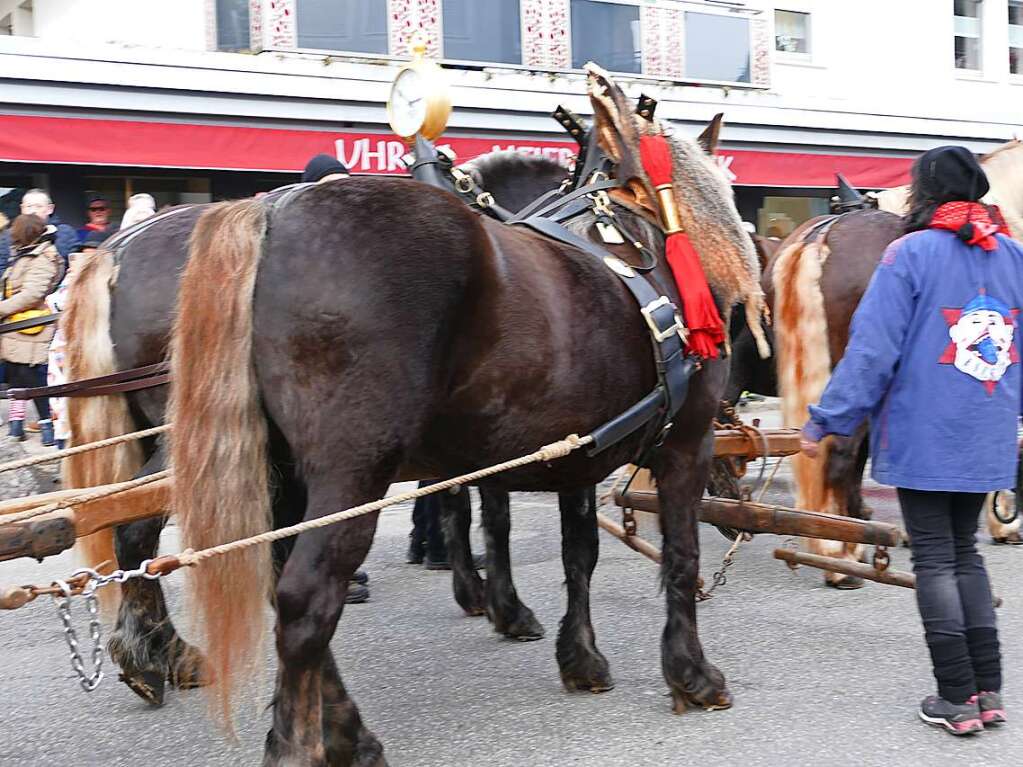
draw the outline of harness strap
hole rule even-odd
[[[133,391],[162,385],[170,381],[170,364],[166,361],[114,373],[53,386],[41,387],[8,389],[7,398],[22,400],[40,397],[56,397],[95,396]]]
[[[586,452],[592,457],[631,434],[658,417],[657,428],[651,435],[656,438],[685,401],[689,380],[699,367],[699,362],[694,358],[685,356],[682,335],[684,328],[676,307],[667,296],[661,294],[640,274],[630,268],[626,270],[612,267],[611,263],[621,264],[610,253],[551,219],[534,216],[514,224],[527,227],[541,234],[576,248],[601,260],[622,280],[636,301],[650,331],[655,360],[658,383],[653,391],[626,411],[592,432],[593,442]],[[640,452],[646,452],[645,444]]]
[[[582,212],[592,206],[591,202],[584,197],[599,191],[617,188],[621,185],[616,180],[608,180],[593,183],[574,190],[557,199],[553,202],[543,207],[530,212],[528,207],[507,222],[511,224],[522,223],[535,218],[555,218],[562,220]],[[554,215],[570,203],[578,201],[579,205],[573,207],[571,214],[565,215]]]

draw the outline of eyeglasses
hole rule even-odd
[[[90,212],[103,212],[109,210],[108,206],[102,205],[104,206],[90,206],[89,209]]]

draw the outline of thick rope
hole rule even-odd
[[[122,483],[118,483],[115,487],[108,487],[68,498],[39,507],[8,515],[0,515],[0,527],[24,521],[48,513],[68,509],[74,506],[108,497],[170,477],[170,470],[166,470]]]
[[[61,460],[67,457],[108,447],[123,443],[142,439],[162,433],[171,429],[172,424],[167,424],[105,439],[44,455],[31,457],[0,464],[0,473]]]
[[[394,505],[465,484],[469,484],[485,477],[524,466],[533,463],[550,461],[567,456],[574,450],[592,442],[592,436],[581,437],[573,434],[558,442],[547,445],[534,453],[421,488],[286,527],[198,551],[186,550],[176,556],[181,566],[193,566],[214,557],[251,547],[298,535],[304,532],[375,512]]]

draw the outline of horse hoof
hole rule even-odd
[[[165,684],[165,675],[157,671],[142,671],[133,673],[121,673],[118,678],[123,682],[134,692],[153,707],[160,707],[164,704]]]
[[[467,617],[478,617],[485,616],[486,612],[485,608],[481,607],[473,607],[471,608],[463,608],[465,613]]]
[[[733,698],[726,689],[717,693],[709,700],[699,700],[686,693],[672,692],[673,702],[673,713],[677,715],[684,714],[688,708],[699,708],[707,711],[726,710],[733,706]]]
[[[543,638],[545,634],[545,630],[542,625],[538,622],[532,612],[525,608],[525,613],[518,618],[515,622],[500,628],[495,624],[495,628],[507,638],[522,642],[528,642],[537,641]]]
[[[994,537],[992,542],[996,545],[1019,545],[1023,544],[1023,539],[1019,532],[1015,531],[1003,537]]]
[[[826,585],[837,590],[853,590],[861,588],[865,585],[865,581],[861,578],[854,576],[846,575],[833,579],[825,578]]]
[[[561,676],[564,687],[568,692],[587,691],[596,694],[614,690],[615,684],[608,668],[606,660],[600,659],[600,662],[594,658],[593,668],[588,671],[562,671]]]
[[[187,690],[207,686],[211,678],[205,657],[198,649],[179,639],[171,647],[168,680],[171,685],[180,690]]]

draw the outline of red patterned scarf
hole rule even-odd
[[[998,247],[997,239],[994,235],[998,233],[1011,236],[1009,229],[996,206],[986,206],[978,202],[957,201],[942,204],[935,212],[929,225],[930,228],[953,231],[965,242],[970,245],[978,245],[986,251],[993,251]]]

